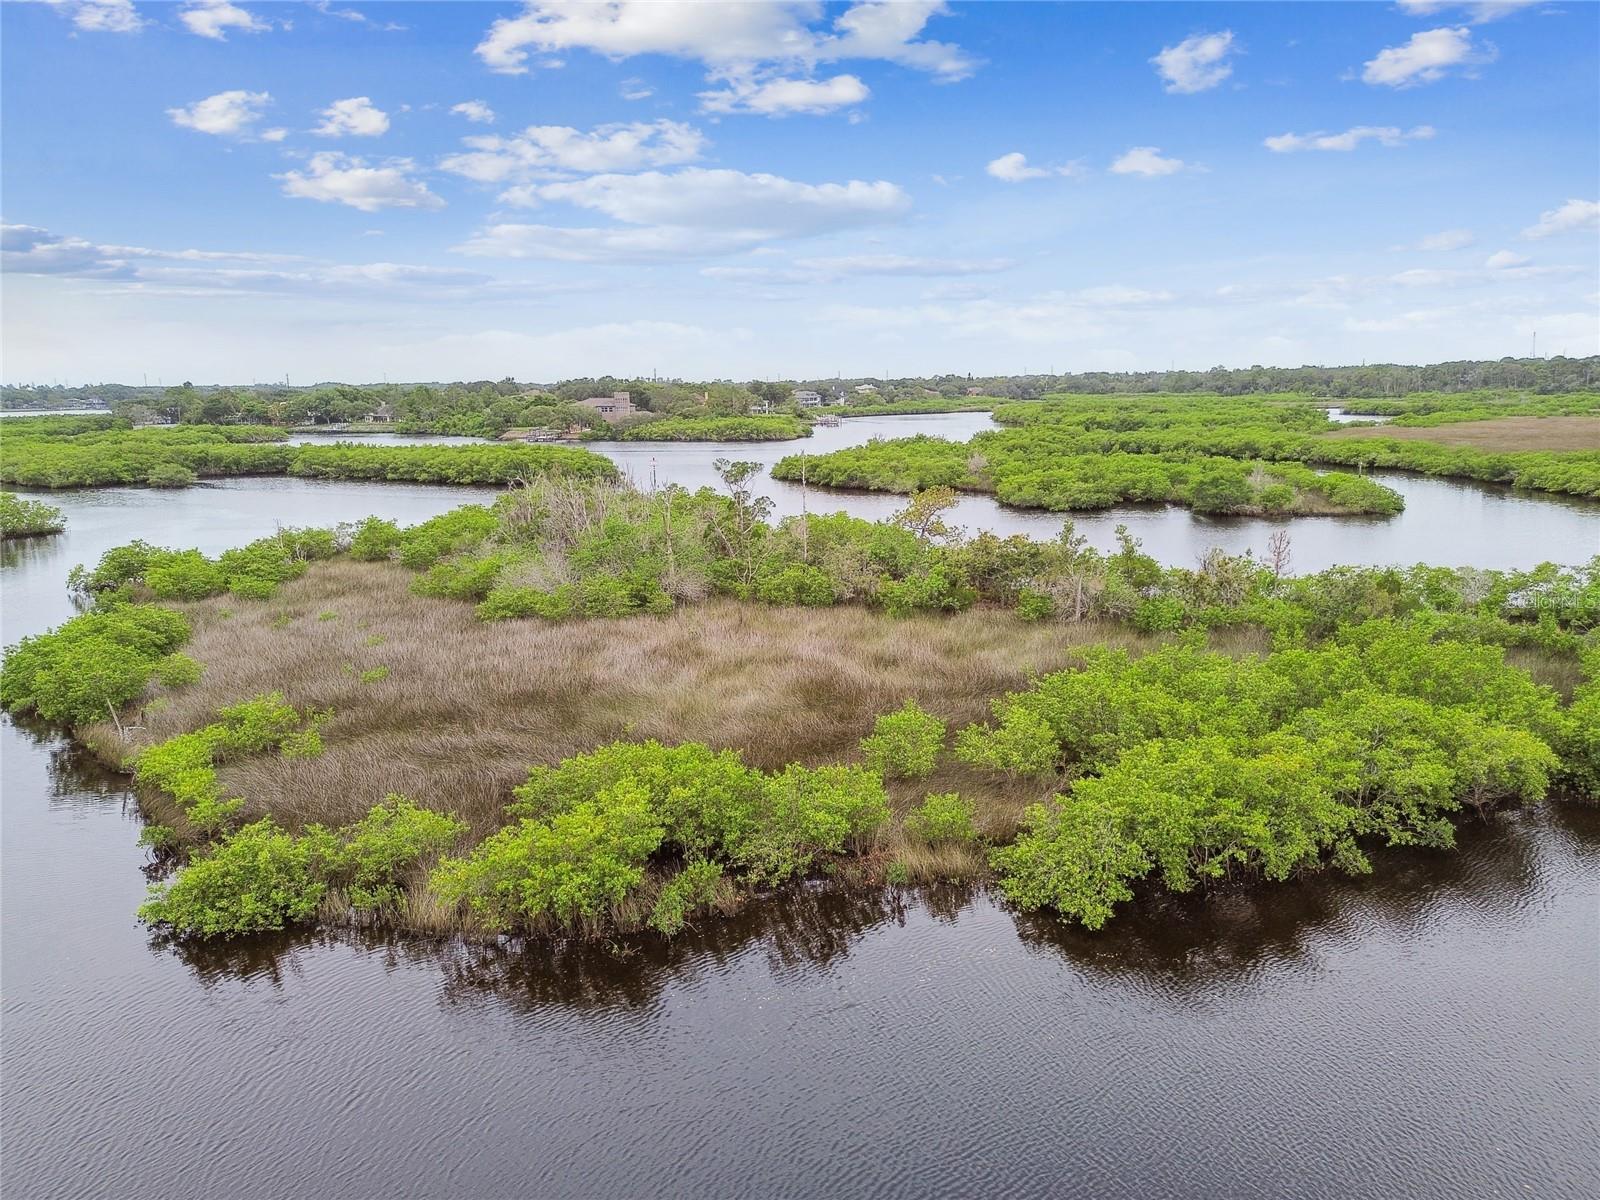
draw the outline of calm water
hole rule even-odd
[[[1600,809],[1553,805],[1465,826],[1458,854],[1383,854],[1375,875],[1145,906],[1094,937],[1011,914],[982,894],[860,895],[819,891],[754,905],[737,919],[619,957],[594,950],[472,948],[312,934],[186,952],[153,940],[133,919],[144,889],[137,817],[125,788],[51,733],[6,720],[0,730],[1,1031],[0,1182],[7,1197],[483,1197],[578,1196],[1589,1197],[1600,1193],[1595,1147],[1600,1136]],[[253,479],[175,493],[128,490],[63,494],[70,532],[5,553],[2,637],[7,643],[71,615],[63,585],[68,568],[134,536],[216,552],[286,524],[327,523],[377,512],[410,522],[483,494],[471,490]],[[1548,531],[1579,523],[1593,553],[1596,510],[1439,485],[1471,514],[1519,505],[1532,557],[1566,557]],[[1460,561],[1490,563],[1502,552],[1481,529]],[[673,464],[691,478],[703,446]]]
[[[1511,489],[1436,479],[1396,472],[1374,472],[1373,476],[1405,497],[1407,509],[1397,517],[1304,518],[1290,521],[1208,516],[1169,506],[1132,506],[1072,515],[1077,530],[1103,551],[1116,547],[1115,526],[1126,525],[1148,552],[1167,565],[1189,565],[1214,545],[1236,554],[1264,551],[1273,532],[1287,526],[1292,536],[1292,570],[1301,574],[1338,564],[1381,565],[1425,563],[1523,569],[1547,560],[1577,565],[1600,553],[1600,502],[1515,492]],[[920,416],[850,418],[834,428],[817,428],[811,438],[779,443],[665,444],[596,441],[585,446],[612,459],[634,483],[720,487],[713,463],[721,457],[770,465],[794,453],[819,454],[848,446],[923,433],[961,442],[996,426],[986,412]],[[903,496],[808,488],[762,476],[758,486],[773,499],[776,516],[843,510],[868,519],[883,519],[905,505]],[[1060,532],[1064,515],[1006,508],[986,496],[965,496],[951,520],[975,532],[984,529],[1048,539]],[[377,434],[366,441],[416,444],[419,439]],[[301,441],[333,441],[337,438],[307,436]]]

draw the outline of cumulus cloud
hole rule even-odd
[[[834,20],[831,33],[817,28],[822,7],[807,0],[783,0],[755,5],[734,0],[618,0],[605,4],[571,3],[566,0],[530,0],[519,15],[496,20],[476,50],[489,68],[504,73],[525,73],[530,52],[553,54],[585,49],[616,59],[643,54],[661,54],[715,64],[799,63],[806,66],[854,58],[890,61],[948,79],[965,78],[978,64],[957,46],[920,38],[926,23],[947,8],[941,0],[913,0],[891,4],[872,1],[857,3]]]
[[[191,0],[178,14],[181,22],[191,33],[214,40],[225,40],[228,30],[250,33],[266,32],[271,29],[271,22],[260,19],[250,12],[233,4],[228,0]]]
[[[1446,10],[1454,9],[1463,11],[1473,25],[1495,21],[1545,2],[1545,0],[1397,0],[1398,6],[1406,14],[1416,16],[1430,16]]]
[[[1578,199],[1570,199],[1561,206],[1544,212],[1536,224],[1523,230],[1521,236],[1530,239],[1540,239],[1566,233],[1600,229],[1600,203]]]
[[[692,162],[701,157],[707,144],[704,134],[685,123],[663,120],[599,126],[587,132],[566,126],[531,126],[511,136],[479,135],[462,139],[469,150],[442,158],[440,168],[481,183],[505,183],[566,174],[627,171]]]
[[[304,171],[289,171],[274,177],[282,181],[284,194],[293,197],[340,203],[369,213],[388,208],[436,209],[444,207],[444,201],[430,191],[424,183],[412,177],[415,165],[409,158],[390,159],[377,166],[369,165],[365,160],[338,152],[322,152],[312,156]]]
[[[699,93],[702,111],[727,114],[742,113],[776,116],[794,113],[824,114],[864,102],[871,95],[868,86],[854,75],[844,74],[821,80],[794,78],[772,78],[760,80],[745,71],[728,76],[724,87]]]
[[[360,96],[336,100],[320,113],[324,122],[312,130],[314,134],[325,137],[354,136],[380,136],[390,128],[390,121],[387,114],[373,105],[369,97]]]
[[[241,90],[229,90],[204,98],[184,107],[168,109],[166,114],[179,126],[211,135],[237,137],[249,133],[249,127],[261,117],[261,109],[272,102],[270,93]]]
[[[1404,130],[1395,126],[1373,126],[1361,125],[1336,134],[1320,132],[1305,134],[1287,133],[1266,138],[1263,144],[1272,151],[1282,153],[1311,150],[1348,152],[1354,150],[1364,141],[1374,141],[1383,146],[1396,147],[1411,141],[1432,139],[1437,132],[1432,126],[1423,125]]]
[[[483,101],[474,99],[456,104],[450,110],[451,114],[459,115],[474,123],[494,123],[496,115],[491,107]]]
[[[1464,26],[1439,28],[1415,34],[1403,45],[1384,49],[1375,57],[1364,64],[1362,78],[1367,84],[1403,88],[1436,81],[1445,77],[1451,69],[1488,61],[1494,57],[1492,49],[1476,50],[1473,44],[1471,30]]]
[[[583,49],[617,60],[647,53],[701,61],[714,88],[700,94],[703,109],[711,113],[771,115],[831,113],[866,101],[871,91],[854,73],[815,78],[819,65],[853,59],[887,61],[927,73],[943,83],[968,77],[980,64],[958,46],[922,37],[927,22],[947,9],[942,0],[861,0],[825,25],[826,11],[813,0],[770,0],[761,4],[733,0],[616,0],[603,4],[550,0],[528,0],[520,14],[496,20],[476,49],[490,70],[513,74],[527,73],[533,55],[556,56]],[[623,86],[628,99],[644,98],[651,89]]]
[[[1170,175],[1184,170],[1188,165],[1179,159],[1162,156],[1158,147],[1148,146],[1132,147],[1112,163],[1109,169],[1114,174],[1135,175],[1150,178]]]
[[[86,32],[136,33],[147,23],[138,15],[131,0],[46,0],[70,18],[75,28]]]
[[[1165,47],[1149,60],[1155,67],[1169,93],[1191,94],[1215,88],[1232,74],[1232,66],[1226,59],[1236,50],[1232,31],[1192,35],[1174,46]]]
[[[990,161],[985,168],[987,174],[1004,182],[1017,183],[1032,179],[1056,176],[1073,176],[1081,174],[1083,169],[1079,163],[1073,163],[1050,167],[1031,166],[1022,152],[1010,152]]]
[[[1485,268],[1492,270],[1501,270],[1526,266],[1532,261],[1527,257],[1508,250],[1500,250],[1490,255],[1484,262]]]
[[[909,210],[910,198],[895,185],[884,181],[810,184],[768,174],[689,168],[672,173],[602,174],[582,179],[526,187],[523,200],[566,204],[610,217],[622,225],[609,228],[581,228],[509,223],[492,226],[456,248],[460,253],[579,261],[657,262],[723,255],[752,249],[778,239],[802,238],[892,222]]]
[[[885,181],[809,184],[774,175],[722,169],[689,168],[668,174],[654,171],[631,175],[603,174],[580,180],[547,184],[538,190],[543,199],[563,201],[630,224],[768,230],[773,237],[802,236],[893,221],[910,209],[910,197],[896,185]]]

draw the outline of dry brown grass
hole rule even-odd
[[[317,565],[265,604],[221,598],[187,606],[196,628],[187,652],[207,666],[201,684],[157,696],[144,710],[129,751],[208,724],[219,707],[274,689],[297,707],[332,708],[324,754],[308,760],[265,755],[225,764],[218,772],[226,794],[244,796],[246,818],[269,813],[286,825],[353,822],[391,791],[465,818],[475,840],[501,824],[503,806],[531,764],[550,763],[620,738],[696,741],[739,750],[756,767],[852,760],[875,717],[912,697],[955,727],[989,716],[989,699],[1025,685],[1031,674],[1061,668],[1087,643],[1149,648],[1156,641],[1120,626],[1032,624],[1000,609],[895,620],[857,606],[812,611],[716,601],[681,608],[669,616],[569,622],[481,622],[469,604],[415,597],[407,588],[413,576],[397,566],[338,561]],[[951,761],[929,780],[890,787],[901,812],[930,791],[958,790],[975,800],[982,832],[999,839],[1011,837],[1022,807],[1040,796],[1040,784],[1005,783]],[[110,727],[94,727],[87,739],[102,747],[115,743]],[[390,670],[383,680],[362,683],[360,673],[382,665]]]
[[[1600,449],[1600,416],[1509,417],[1425,427],[1364,426],[1333,431],[1320,435],[1331,438],[1392,438],[1400,440],[1422,441],[1494,452],[1529,451],[1571,451]]]

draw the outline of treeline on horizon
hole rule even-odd
[[[0,409],[68,407],[98,401],[108,406],[136,404],[150,408],[160,419],[218,423],[231,419],[273,423],[324,423],[360,420],[385,401],[403,408],[458,405],[465,395],[487,402],[540,400],[542,407],[567,407],[587,397],[626,390],[644,410],[670,415],[694,409],[743,416],[758,399],[775,405],[787,403],[794,389],[816,390],[826,398],[871,383],[878,392],[868,400],[887,401],[963,397],[975,388],[983,397],[1033,399],[1054,393],[1090,394],[1203,392],[1224,395],[1289,392],[1326,399],[1395,397],[1416,392],[1452,393],[1490,389],[1517,389],[1545,395],[1591,388],[1600,377],[1600,356],[1452,361],[1425,365],[1387,364],[1229,368],[1219,366],[1204,370],[1048,373],[1005,375],[945,374],[920,377],[868,377],[702,382],[613,377],[581,377],[543,385],[514,379],[419,383],[350,384],[327,381],[300,388],[280,384],[148,386],[108,383],[68,387],[57,385],[5,385],[0,388]],[[211,411],[179,416],[189,405],[209,402]],[[274,405],[282,407],[283,421],[271,419]],[[241,406],[237,417],[226,412],[230,402]]]

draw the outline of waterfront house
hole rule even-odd
[[[588,408],[596,412],[609,423],[614,423],[638,411],[631,401],[631,393],[621,390],[608,397],[590,397],[579,402],[580,406]]]
[[[824,400],[818,392],[811,390],[796,390],[791,393],[791,399],[799,408],[809,408],[820,407]]]

